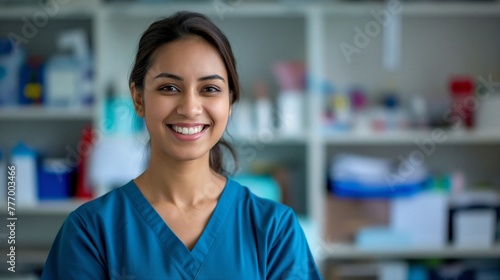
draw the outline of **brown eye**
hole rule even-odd
[[[216,93],[220,92],[220,89],[216,87],[212,86],[207,86],[209,87],[205,87],[203,91],[206,92],[212,93]]]
[[[170,85],[166,85],[161,87],[160,86],[159,91],[166,92],[180,92],[180,91],[177,87]]]

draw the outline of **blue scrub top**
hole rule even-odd
[[[229,178],[210,219],[194,248],[190,251],[167,225],[144,196],[133,181],[103,196],[83,205],[69,215],[59,232],[52,246],[42,273],[42,279],[233,279],[321,279],[302,230],[292,210],[286,206],[254,195],[245,187]]]

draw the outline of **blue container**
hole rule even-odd
[[[45,159],[40,166],[39,171],[39,184],[38,195],[40,200],[66,199],[72,196],[71,190],[72,191],[71,187],[73,184],[73,178],[74,170],[66,165],[64,160],[54,159]]]
[[[385,198],[389,199],[391,198],[411,196],[419,192],[427,186],[429,178],[426,178],[419,182],[403,183],[392,186],[388,184],[369,184],[363,183],[354,179],[350,181],[346,180],[330,180],[330,187],[331,192],[340,197],[358,198],[361,199]]]
[[[17,104],[17,96],[19,85],[19,74],[20,68],[24,60],[25,55],[23,49],[16,49],[12,44],[8,38],[0,37],[0,102],[0,106],[12,106]]]

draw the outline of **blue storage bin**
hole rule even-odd
[[[419,192],[427,186],[429,180],[426,178],[421,181],[404,184],[400,184],[393,186],[386,184],[382,185],[370,184],[365,184],[362,182],[354,180],[350,181],[346,180],[331,180],[330,183],[331,191],[336,195],[341,197],[360,198],[390,198],[410,196]]]
[[[72,190],[74,170],[65,164],[65,160],[53,159],[45,159],[40,166],[39,171],[39,187],[38,194],[40,200],[49,199],[66,199],[72,196]]]
[[[388,199],[398,197],[410,196],[419,192],[427,186],[429,181],[430,175],[425,166],[415,166],[410,174],[400,174],[401,162],[393,159],[382,158],[349,154],[337,154],[332,160],[329,175],[329,189],[334,195],[342,197],[366,199],[377,198]]]

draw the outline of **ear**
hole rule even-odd
[[[132,99],[134,106],[134,108],[138,116],[143,118],[145,114],[144,103],[144,98],[143,93],[136,89],[138,88],[135,87],[135,83],[131,83],[130,88]]]

